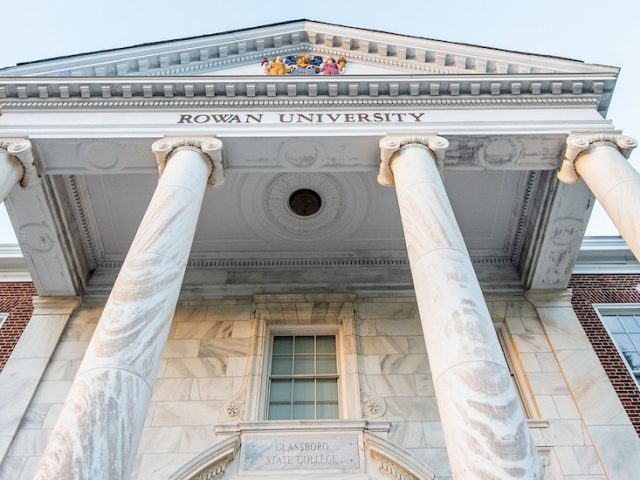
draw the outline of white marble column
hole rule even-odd
[[[557,178],[564,183],[577,183],[581,177],[601,204],[636,257],[640,260],[640,174],[627,161],[632,150],[637,146],[637,142],[630,137],[618,134],[605,133],[601,134],[577,134],[568,136],[565,158]]]
[[[436,136],[419,137],[386,137],[380,141],[382,163],[378,180],[383,185],[395,184],[415,290],[442,424],[453,476],[456,480],[497,479],[541,479],[543,475],[516,389],[513,384],[473,267],[445,190],[438,167],[442,165],[448,141]]]
[[[165,343],[167,338],[186,267],[207,182],[222,184],[221,157],[222,142],[216,139],[168,139],[156,141],[152,148],[158,160],[161,177],[103,311],[102,315],[41,460],[35,478],[57,480],[127,480],[130,475]]]
[[[31,151],[31,142],[25,139],[0,139],[0,203],[3,202],[15,185],[21,183],[24,188],[40,179],[35,167]]]

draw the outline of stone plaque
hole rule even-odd
[[[360,469],[359,442],[357,435],[321,435],[301,434],[302,435],[258,436],[245,437],[243,444],[244,449],[243,466],[245,471],[319,470],[338,469]]]

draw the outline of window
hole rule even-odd
[[[597,310],[606,329],[620,352],[637,383],[640,384],[640,306],[634,305],[609,305],[607,306],[598,306]]]
[[[6,313],[0,313],[0,329],[8,317],[8,314]]]
[[[338,386],[338,372],[335,335],[277,335],[272,337],[270,370],[268,380],[268,407],[267,418],[271,420],[326,419],[339,419]]]

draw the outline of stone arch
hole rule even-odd
[[[435,476],[434,472],[421,461],[394,443],[384,438],[365,431],[364,436],[364,445],[367,458],[367,473],[398,480],[433,480]],[[241,446],[241,434],[236,434],[210,448],[188,462],[171,476],[169,480],[230,480],[236,477],[236,473],[227,472],[227,466],[234,460]]]

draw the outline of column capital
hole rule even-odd
[[[434,157],[439,171],[442,172],[444,165],[444,155],[450,143],[445,138],[432,134],[420,136],[387,136],[381,139],[379,143],[381,151],[381,160],[379,172],[377,179],[380,184],[386,186],[394,185],[394,179],[391,164],[393,157],[403,146],[412,145],[421,145],[430,150]]]
[[[40,183],[41,178],[36,166],[32,153],[32,144],[28,139],[22,138],[5,138],[0,140],[0,150],[12,157],[19,163],[23,170],[23,173],[19,183],[24,189]]]
[[[580,133],[570,134],[566,141],[567,145],[564,159],[562,165],[557,174],[557,178],[563,183],[572,184],[577,183],[580,178],[575,168],[575,162],[580,154],[595,146],[604,145],[612,146],[618,149],[624,158],[628,159],[632,151],[638,144],[636,140],[628,136],[613,132],[596,132],[594,133]]]
[[[213,137],[203,138],[189,138],[167,137],[158,140],[152,144],[151,148],[156,158],[158,165],[159,178],[163,173],[170,154],[175,150],[182,149],[188,149],[196,151],[205,156],[203,157],[211,163],[211,172],[208,179],[208,185],[214,187],[222,185],[225,180],[222,159],[222,152],[223,144],[221,140]]]

